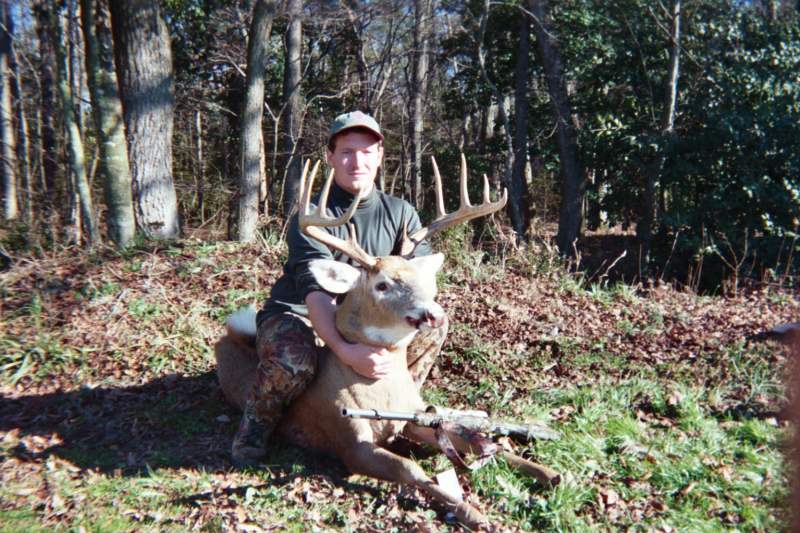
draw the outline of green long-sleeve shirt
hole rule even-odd
[[[314,278],[308,267],[310,261],[316,259],[333,259],[353,264],[350,259],[340,252],[332,253],[328,247],[302,233],[299,228],[297,214],[291,219],[287,237],[289,256],[284,266],[284,273],[274,285],[269,297],[257,316],[257,323],[282,312],[290,311],[304,316],[308,315],[305,298],[310,292],[323,290]],[[376,257],[399,254],[404,227],[408,226],[409,235],[421,227],[419,217],[415,210],[408,202],[388,195],[374,188],[372,193],[362,199],[350,222],[355,226],[358,243],[366,252]],[[355,197],[334,184],[328,200],[327,216],[337,217],[346,211]],[[339,238],[345,239],[349,236],[346,226],[323,228]],[[427,242],[422,242],[415,251],[416,256],[429,255],[431,250]]]

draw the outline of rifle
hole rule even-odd
[[[516,440],[528,441],[537,440],[559,440],[560,434],[542,424],[536,423],[519,424],[490,419],[487,414],[477,411],[468,412],[446,409],[441,413],[442,408],[436,408],[432,406],[424,412],[404,412],[382,411],[371,409],[362,409],[342,408],[342,416],[352,418],[363,418],[377,420],[389,420],[406,421],[417,425],[436,429],[446,425],[448,431],[454,426],[457,433],[462,433],[507,436]]]

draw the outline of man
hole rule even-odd
[[[393,371],[391,358],[383,347],[347,343],[335,328],[336,297],[320,287],[309,270],[308,263],[315,259],[349,260],[339,252],[332,253],[326,246],[301,233],[296,214],[291,221],[287,237],[289,252],[283,275],[275,284],[269,298],[257,316],[256,346],[259,362],[255,386],[249,395],[232,447],[232,458],[236,465],[253,465],[266,455],[266,445],[286,406],[303,392],[314,376],[318,357],[335,356],[359,374],[371,379],[384,379]],[[327,206],[329,215],[336,217],[345,212],[357,194],[362,198],[351,222],[355,227],[359,245],[372,256],[398,255],[405,227],[409,235],[421,227],[419,218],[412,205],[376,190],[374,181],[383,159],[383,136],[376,120],[358,110],[338,116],[331,125],[327,149],[327,163],[334,171],[334,180]],[[424,381],[445,339],[447,324],[446,320],[443,326],[417,335],[408,349],[408,367],[418,387]],[[345,226],[324,229],[340,238],[348,238]],[[415,255],[430,254],[429,245],[423,241],[416,249]]]

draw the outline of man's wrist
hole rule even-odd
[[[336,357],[341,361],[349,365],[347,347],[348,343],[342,339],[338,339],[329,345],[329,347]]]

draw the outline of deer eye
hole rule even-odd
[[[385,282],[379,282],[375,287],[377,291],[381,292],[385,292],[387,289],[388,291],[389,285]]]

